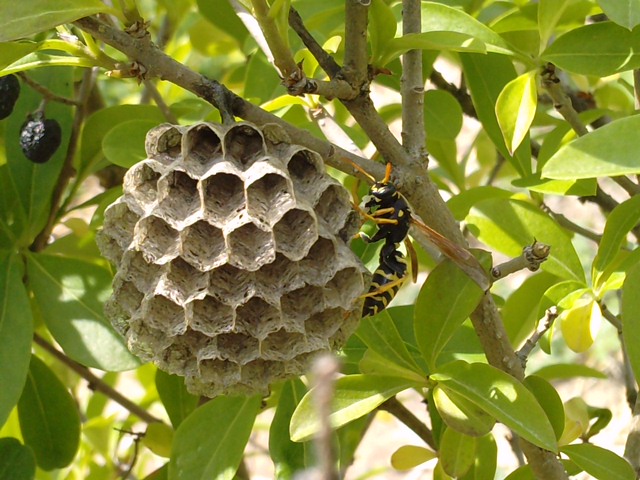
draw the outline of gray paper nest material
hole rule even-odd
[[[351,207],[349,194],[339,183],[326,174],[320,156],[313,151],[276,139],[250,123],[238,123],[231,126],[203,123],[187,127],[162,125],[149,132],[146,143],[148,158],[132,167],[125,177],[124,194],[105,211],[104,228],[97,238],[102,254],[117,267],[112,296],[106,304],[106,314],[117,330],[125,336],[132,352],[168,372],[184,376],[190,392],[211,397],[222,394],[267,392],[270,382],[303,374],[314,354],[341,347],[357,326],[362,303],[359,299],[368,283],[369,274],[347,245],[360,224]]]

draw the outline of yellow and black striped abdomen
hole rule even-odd
[[[363,317],[374,315],[385,309],[395,296],[403,282],[407,272],[407,264],[403,254],[395,248],[391,249],[389,245],[385,245],[380,256],[381,263],[374,273],[369,291],[365,298],[362,314]]]

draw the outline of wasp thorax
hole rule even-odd
[[[304,373],[310,359],[318,353],[341,347],[357,326],[362,303],[358,299],[367,285],[367,272],[346,243],[359,227],[354,225],[349,194],[339,183],[327,175],[318,153],[264,135],[261,129],[247,122],[226,126],[202,122],[190,127],[162,125],[148,133],[146,144],[148,158],[131,168],[125,178],[123,196],[108,208],[98,242],[103,255],[117,266],[112,295],[105,310],[116,329],[126,337],[130,349],[144,360],[152,361],[165,371],[184,376],[190,392],[205,395],[266,392],[271,382]]]

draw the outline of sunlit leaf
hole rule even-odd
[[[635,472],[632,467],[627,461],[610,450],[587,443],[581,444],[561,446],[561,451],[586,472],[598,480],[632,480],[636,478]]]
[[[513,154],[520,145],[528,133],[536,111],[537,101],[536,71],[529,71],[519,76],[505,85],[496,102],[496,115],[506,144],[510,154]]]
[[[640,24],[640,0],[596,0],[604,12],[608,19],[630,30]]]
[[[174,428],[178,428],[179,424],[198,406],[199,397],[191,394],[187,391],[184,381],[184,377],[176,375],[171,375],[159,369],[156,372],[155,382],[158,394]]]
[[[440,464],[445,472],[452,477],[457,478],[466,474],[474,463],[476,440],[475,438],[461,433],[448,427],[444,432],[440,440],[439,457]]]
[[[593,299],[582,299],[578,301],[568,310],[563,311],[560,317],[562,333],[568,347],[578,353],[586,351],[593,343],[602,323],[602,315],[598,303]]]
[[[437,457],[437,454],[431,450],[423,447],[411,445],[403,445],[394,452],[391,457],[391,466],[397,470],[408,470]]]
[[[623,338],[626,349],[633,371],[638,379],[640,376],[640,343],[638,340],[640,337],[640,264],[637,264],[629,270],[622,291],[622,302]]]
[[[433,390],[433,399],[436,407],[445,424],[452,429],[469,436],[478,437],[482,436],[490,432],[495,423],[495,419],[475,404],[466,398],[451,391],[445,391],[441,386],[437,385]]]

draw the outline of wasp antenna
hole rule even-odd
[[[386,184],[388,184],[390,181],[392,170],[392,165],[389,161],[386,165],[386,169],[385,176],[381,183]]]

